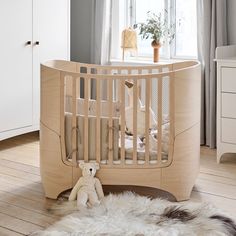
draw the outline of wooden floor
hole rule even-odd
[[[57,217],[47,212],[46,208],[46,204],[54,202],[45,198],[40,180],[39,163],[39,140],[38,133],[33,133],[0,142],[0,235],[26,235],[33,231],[45,228],[57,220]],[[208,202],[212,203],[226,212],[228,212],[236,221],[236,155],[229,155],[224,157],[222,164],[216,164],[216,151],[203,147],[201,150],[201,167],[199,176],[191,196],[191,201],[204,202]]]

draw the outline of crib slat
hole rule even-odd
[[[120,90],[121,88],[120,84],[120,80],[115,80],[116,96],[117,94],[116,99],[116,101],[121,101],[121,94]],[[121,70],[119,68],[117,71],[117,74],[121,74]]]
[[[80,82],[81,84],[80,78],[77,78],[77,98],[78,98],[82,97],[79,95],[81,94],[80,91]]]
[[[157,148],[158,152],[157,153],[157,157],[158,163],[160,163],[162,158],[162,115],[163,117],[162,113],[163,105],[162,99],[163,83],[163,78],[158,78],[158,115],[157,113],[158,119],[157,118],[158,124],[158,133],[157,140],[158,138],[157,144]]]
[[[112,163],[113,165],[113,145],[112,147],[113,139],[113,122],[112,118],[113,114],[112,110],[113,110],[113,79],[111,78],[109,79],[108,80],[108,88],[109,88],[108,92],[108,96],[109,112],[109,123],[108,121],[109,129],[109,141],[108,145],[109,147],[109,151],[108,158],[110,166]]]
[[[134,86],[133,84],[133,164],[137,164],[137,115],[138,95],[137,86],[137,82],[136,78],[133,82]]]
[[[92,81],[91,83],[92,80],[90,80],[88,84],[88,98],[91,99],[91,85]],[[91,74],[91,68],[89,67],[85,68],[87,69],[87,74]]]
[[[89,104],[89,100],[88,95],[89,95],[88,90],[88,85],[90,81],[90,79],[89,78],[85,78],[84,81],[84,138],[84,161],[87,162],[89,161],[88,150],[88,119]]]
[[[60,115],[61,119],[60,124],[60,128],[62,136],[61,137],[62,157],[65,162],[68,162],[66,155],[65,135],[65,100],[66,90],[65,86],[66,76],[62,73],[60,73]]]
[[[81,80],[79,76],[77,79],[77,98],[81,98],[81,85],[80,87],[81,83]],[[79,64],[77,64],[76,66],[76,70],[79,74],[81,69],[81,68]]]
[[[146,93],[145,110],[145,161],[146,165],[149,165],[149,145],[150,147],[149,143],[150,139],[149,136],[150,118],[150,101],[151,95],[150,97],[151,91],[151,81],[150,79],[146,79]]]
[[[77,120],[76,116],[77,112],[76,101],[76,85],[77,79],[74,77],[72,77],[72,138],[71,136],[72,144],[72,160],[73,166],[77,166]]]
[[[104,83],[105,81],[107,91],[106,92],[106,99],[109,100],[109,90],[110,86],[109,85],[108,80],[104,80]],[[105,72],[105,74],[110,75],[111,74],[111,70],[110,69],[106,69]]]
[[[140,80],[142,79],[138,80],[138,96],[141,101],[141,95],[142,97],[141,92],[141,90],[142,80]],[[142,69],[138,69],[138,74],[142,74]]]
[[[83,132],[82,130],[78,130],[82,128],[79,126],[79,122],[77,119],[77,129],[78,127],[77,134],[77,164],[78,166],[78,162],[83,155],[83,153],[79,150],[78,141],[79,137],[78,139],[78,132]],[[77,92],[76,90],[77,95],[77,99],[80,99],[81,97],[81,78],[79,77],[77,77],[77,87],[76,85]],[[81,71],[80,72],[81,68],[79,63],[77,64],[76,65],[76,72],[80,73]],[[77,109],[77,113],[78,115],[78,111]],[[77,101],[76,102],[77,104]]]
[[[169,79],[169,120],[170,124],[169,131],[169,141],[168,158],[168,162],[172,161],[170,159],[173,155],[173,151],[174,147],[173,146],[175,133],[174,124],[175,106],[175,81],[172,73],[171,72]]]
[[[132,98],[130,97],[128,97],[128,106],[132,106],[133,104]],[[131,74],[132,70],[130,69],[127,70],[128,75],[129,75]],[[127,77],[130,78],[129,76]]]
[[[96,112],[96,159],[99,164],[101,160],[101,150],[100,146],[101,124],[100,126],[101,118],[101,101],[100,84],[100,79],[96,80],[96,95],[97,95],[96,99],[97,103]]]
[[[120,98],[121,106],[120,110],[121,130],[121,138],[120,136],[121,144],[121,153],[120,151],[121,159],[121,165],[124,165],[125,163],[125,80],[122,80],[121,78],[120,83]]]

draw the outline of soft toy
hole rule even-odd
[[[169,140],[170,124],[169,122],[162,124],[162,136],[161,140],[162,148],[162,152],[167,153],[168,153],[169,144]],[[156,130],[151,130],[151,131],[149,135],[149,141],[150,149],[153,151],[157,151],[157,146],[158,132],[160,131]]]
[[[78,181],[72,190],[69,197],[69,201],[72,201],[77,199],[77,206],[80,207],[86,207],[87,205],[92,206],[100,204],[100,200],[104,197],[102,186],[98,178],[94,177],[96,173],[96,170],[100,169],[99,168],[99,164],[97,163],[80,163],[79,166],[82,170],[82,177],[80,177]]]
[[[126,124],[126,128],[128,133],[133,134],[133,114],[134,110],[133,105],[133,83],[129,81],[125,81],[125,85],[127,86],[129,99],[129,106],[125,108]],[[143,106],[141,101],[138,97],[137,100],[137,124],[138,122],[137,132],[138,136],[142,137],[145,136],[146,120],[146,111],[145,106]],[[157,122],[155,117],[155,113],[153,111],[151,107],[149,107],[150,116],[149,127],[150,129],[158,127],[157,126]]]

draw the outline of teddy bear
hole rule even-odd
[[[69,196],[69,201],[73,201],[77,199],[77,207],[85,207],[89,206],[92,207],[92,206],[100,204],[100,200],[104,197],[104,195],[101,183],[99,179],[95,177],[96,172],[99,168],[99,164],[97,163],[80,163],[79,166],[82,170],[82,177],[80,177],[78,181],[74,187],[73,188]]]

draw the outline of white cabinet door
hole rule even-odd
[[[1,138],[1,132],[5,132],[10,130],[14,130],[32,125],[32,45],[28,45],[26,41],[32,41],[32,0],[1,0],[0,3],[0,140]]]
[[[40,63],[50,60],[59,59],[66,60],[70,60],[70,0],[34,0],[33,14],[34,18],[33,37],[34,46],[33,47],[34,61],[33,65],[34,65],[34,106],[34,123],[38,124],[39,120],[39,116],[40,78]],[[36,42],[40,43],[37,46]]]

